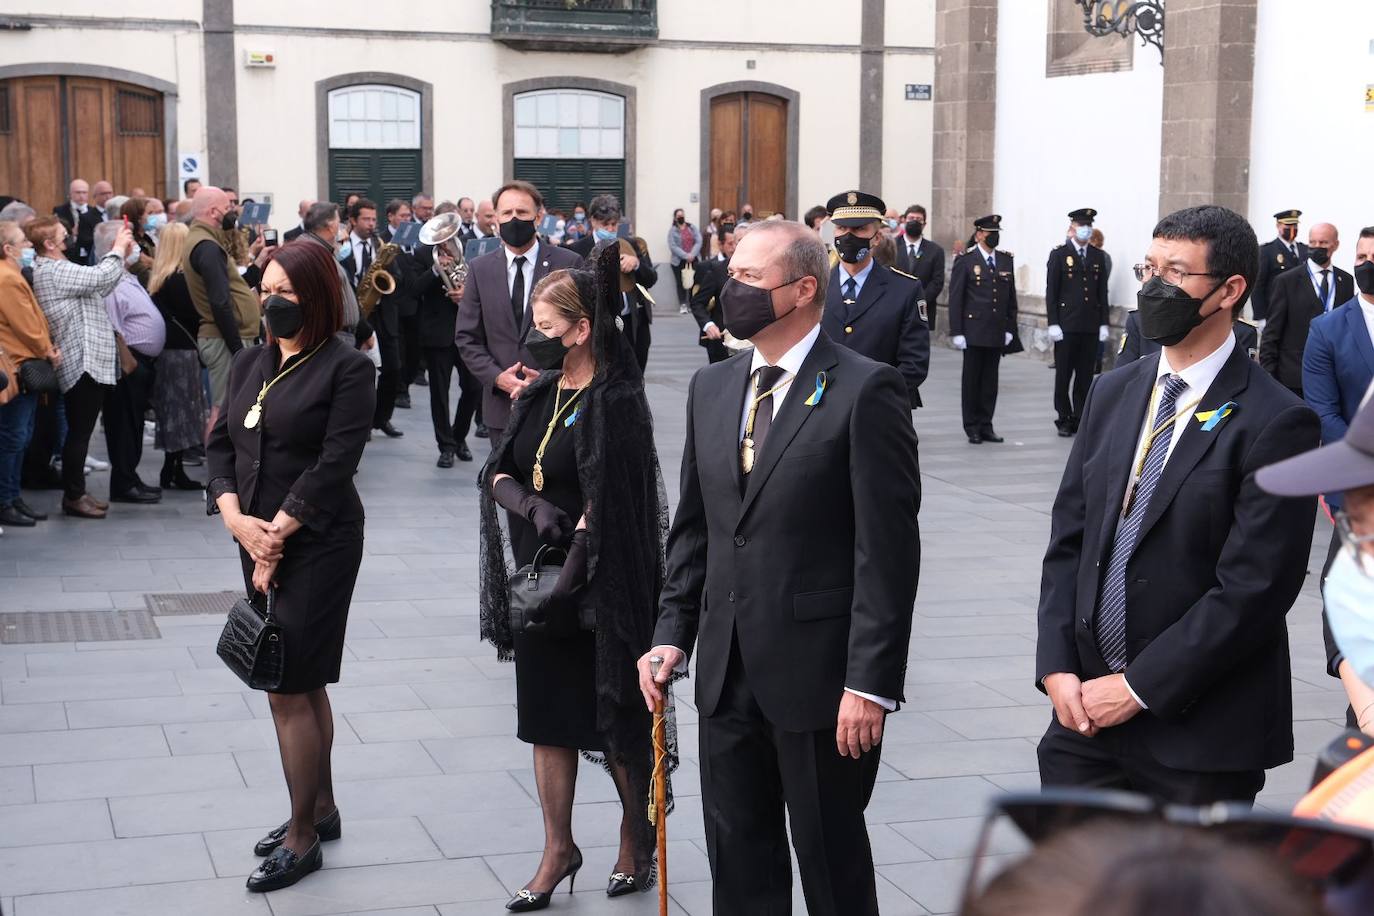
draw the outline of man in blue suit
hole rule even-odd
[[[1343,439],[1374,377],[1374,226],[1363,228],[1357,243],[1354,277],[1358,292],[1352,299],[1311,322],[1302,360],[1303,397],[1320,418],[1322,443],[1327,445]],[[1330,634],[1323,611],[1323,622],[1328,661],[1327,673],[1346,682],[1349,669]],[[1322,576],[1323,582],[1339,547],[1339,535],[1334,530]],[[1327,505],[1335,512],[1341,509],[1340,494],[1326,494]],[[1354,709],[1347,711],[1348,723],[1355,727]]]

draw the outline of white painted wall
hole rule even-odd
[[[1365,86],[1374,83],[1374,5],[1364,0],[1305,0],[1301,3],[1262,0],[1258,10],[1252,122],[1249,216],[1262,242],[1275,237],[1274,212],[1295,207],[1304,212],[1300,234],[1303,241],[1314,222],[1332,222],[1341,233],[1342,247],[1333,259],[1337,265],[1350,270],[1359,229],[1374,224],[1374,196],[1369,193],[1370,164],[1374,154],[1374,112],[1364,111]]]
[[[885,30],[884,41],[887,46],[908,47],[933,47],[935,43],[936,23],[935,14],[936,0],[889,0],[885,5]]]
[[[889,206],[901,210],[914,202],[931,207],[934,101],[907,101],[904,94],[906,84],[934,84],[934,54],[889,53],[885,55],[884,88],[882,197]],[[894,42],[889,32],[888,43]]]
[[[202,0],[121,0],[116,7],[106,0],[63,0],[59,3],[54,3],[50,0],[4,0],[0,13],[7,15],[31,15],[81,17],[117,17],[125,19],[165,19],[200,21],[202,17]]]
[[[1018,291],[1044,297],[1046,260],[1051,249],[1063,243],[1070,210],[1088,206],[1100,211],[1096,224],[1104,234],[1113,265],[1110,291],[1112,305],[1130,304],[1138,287],[1129,269],[1145,252],[1158,215],[1162,100],[1162,69],[1155,49],[1136,47],[1133,71],[1047,78],[1045,74],[1048,15],[1045,2],[1000,0],[998,29],[994,211],[1003,215],[1002,246],[1016,255]]]
[[[717,42],[731,40],[744,42],[834,44],[858,44],[860,39],[862,0],[659,0],[658,15],[660,40],[689,40]]]

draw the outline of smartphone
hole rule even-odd
[[[264,244],[269,247],[274,247],[278,245],[278,230],[270,228],[265,228],[262,233]]]

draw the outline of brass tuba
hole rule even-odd
[[[436,216],[429,220],[421,227],[418,237],[421,244],[432,246],[435,251],[435,269],[447,290],[452,291],[464,286],[468,273],[468,267],[464,258],[463,247],[458,237],[462,227],[461,219],[457,213],[447,212]],[[438,257],[440,250],[453,259],[453,263],[447,268],[440,267]]]
[[[399,246],[393,243],[384,243],[357,286],[356,295],[361,313],[365,317],[370,317],[382,298],[395,292],[396,281],[386,270],[395,259],[400,250]]]

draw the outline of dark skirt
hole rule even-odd
[[[595,662],[595,634],[582,630],[568,639],[553,639],[538,635],[515,634],[515,653],[518,738],[526,743],[591,751],[605,751],[605,741],[596,731]]]
[[[153,397],[154,407],[157,417],[155,448],[169,452],[178,452],[204,443],[207,408],[201,377],[201,367],[197,350],[165,349],[157,359]]]
[[[287,539],[284,555],[277,573],[278,584],[274,600],[274,616],[281,627],[285,651],[284,680],[277,692],[289,694],[309,692],[339,680],[349,608],[363,552],[363,526],[360,522],[335,524],[323,536],[305,527]],[[239,548],[247,591],[251,595],[254,563],[243,548]]]

